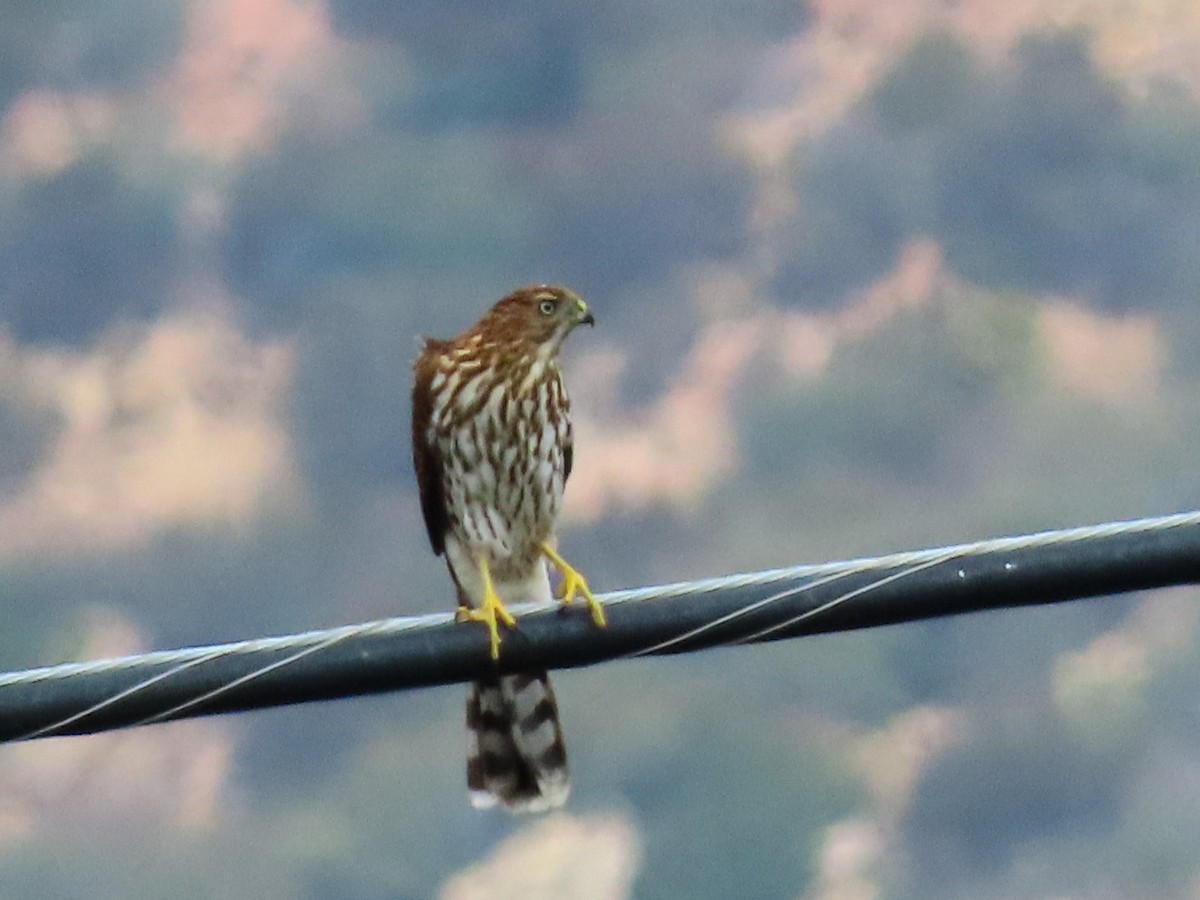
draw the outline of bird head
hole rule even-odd
[[[575,292],[565,287],[548,285],[532,285],[517,290],[497,303],[479,324],[492,333],[498,332],[515,341],[528,342],[543,348],[557,349],[565,337],[577,326],[583,324],[594,325],[595,321],[587,303]]]

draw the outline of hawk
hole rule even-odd
[[[566,605],[579,595],[586,599],[596,626],[605,626],[605,615],[583,577],[556,552],[554,530],[574,456],[570,406],[558,357],[565,338],[580,324],[595,325],[589,307],[576,293],[564,287],[537,285],[519,289],[495,304],[475,325],[452,340],[427,339],[413,369],[412,446],[423,514],[434,553],[444,555],[457,592],[459,621],[483,622],[488,631],[492,659],[499,659],[502,626],[513,629],[516,623],[504,603],[552,599],[547,561],[561,572],[560,602]],[[467,701],[468,753],[467,776],[472,804],[479,808],[501,805],[519,811],[545,810],[565,804],[569,788],[565,753],[554,695],[545,671],[486,678],[472,684]]]

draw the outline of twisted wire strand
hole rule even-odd
[[[348,639],[378,629],[371,629],[368,625],[337,632],[318,642],[297,650],[283,658],[230,681],[225,684],[172,707],[134,722],[130,727],[156,723],[167,720],[253,680]],[[378,622],[379,627],[387,622]],[[179,670],[174,668],[171,673]]]
[[[593,659],[643,656],[694,649],[714,643],[745,644],[774,638],[869,593],[955,560],[1128,536],[1149,534],[1200,524],[1200,511],[1049,531],[846,561],[800,565],[599,594],[598,599],[610,609],[730,592],[788,582],[781,590],[744,604],[666,638],[623,652]],[[87,680],[116,673],[130,673],[167,666],[65,716],[3,739],[22,740],[67,732],[90,718],[205,665],[233,657],[277,653],[282,656],[167,707],[112,727],[129,727],[197,714],[218,698],[329,649],[367,638],[429,632],[454,622],[450,612],[385,619],[348,626],[215,645],[145,653],[118,658],[57,665],[0,674],[0,689]],[[866,575],[880,570],[880,577],[845,591],[810,609],[722,641],[706,639],[733,623],[754,614],[769,613],[774,606],[856,575]],[[557,609],[556,604],[515,604],[511,611],[520,618]]]
[[[924,551],[929,557],[862,587],[844,594],[813,609],[739,639],[734,643],[747,643],[761,641],[772,635],[830,611],[840,605],[861,595],[922,571],[955,559],[975,555],[1073,542],[1141,530],[1112,527],[1123,523],[1111,523],[1111,525],[1093,526],[1068,531],[1044,532],[1025,537],[997,539],[970,544],[955,548],[945,548],[944,552]],[[783,599],[794,594],[798,590],[808,589],[816,585],[809,584],[788,592],[782,592],[771,599]],[[1164,529],[1190,523],[1184,521],[1163,525]]]
[[[331,645],[338,642],[370,633],[397,633],[442,625],[453,620],[453,614],[433,613],[416,616],[396,617],[327,629],[315,630],[286,635],[251,639],[215,645],[164,650],[89,661],[65,663],[0,674],[0,687],[61,679],[67,679],[163,664],[178,664],[176,671],[226,656],[257,653],[268,651]]]
[[[900,552],[879,557],[769,570],[624,592],[631,596],[605,600],[643,600],[666,596],[675,596],[799,578],[810,575],[823,576],[793,586],[740,608],[682,634],[630,654],[636,656],[656,654],[695,639],[723,625],[776,603],[855,574],[900,567],[898,571],[837,597],[803,613],[731,641],[734,645],[759,642],[774,634],[826,613],[854,598],[932,567],[960,558],[1091,540],[1119,535],[1149,532],[1200,524],[1200,511],[1039,532],[1027,535],[997,538],[925,550]]]

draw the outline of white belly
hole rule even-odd
[[[504,603],[534,602],[550,602],[553,597],[544,558],[539,557],[523,576],[505,579],[493,577],[493,586],[497,594]],[[478,563],[480,556],[478,549],[472,550],[452,534],[448,534],[446,540],[446,556],[470,605],[476,607],[480,606],[484,594],[483,583]]]

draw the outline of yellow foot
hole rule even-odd
[[[461,622],[469,621],[484,622],[488,627],[490,642],[490,653],[493,660],[499,660],[500,646],[499,624],[503,623],[508,628],[516,628],[516,620],[506,608],[494,590],[487,561],[483,559],[478,562],[484,588],[484,596],[481,606],[477,609],[459,606],[456,611],[456,621]]]
[[[562,583],[560,588],[559,599],[563,606],[570,604],[577,594],[582,594],[588,604],[594,624],[598,627],[605,627],[607,623],[603,607],[594,597],[584,577],[564,560],[549,543],[544,542],[540,547],[543,553],[562,573]]]

